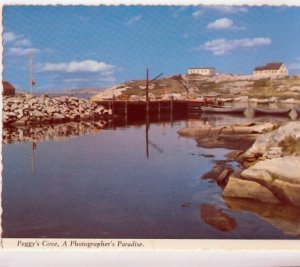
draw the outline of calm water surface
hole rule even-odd
[[[146,125],[142,124],[108,128],[66,138],[47,138],[42,142],[36,142],[36,146],[30,141],[3,145],[3,208],[2,221],[4,237],[94,238],[186,238],[190,239],[207,238],[282,239],[297,237],[300,221],[297,210],[290,211],[294,216],[288,217],[282,212],[269,214],[274,207],[249,202],[225,201],[222,197],[222,189],[216,183],[199,178],[206,172],[210,170],[216,161],[225,159],[224,155],[230,150],[222,149],[205,149],[197,146],[196,140],[179,137],[176,131],[190,124],[203,122],[214,124],[231,122],[233,117],[220,116],[214,117],[209,116],[201,120],[183,120],[161,123],[150,123],[148,131],[148,150],[146,144]],[[235,169],[239,166],[234,162],[230,162]],[[234,118],[236,120],[246,120],[243,118]]]

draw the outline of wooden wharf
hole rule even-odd
[[[141,101],[114,100],[102,100],[96,101],[96,103],[105,107],[112,110],[112,115],[123,116],[139,116],[161,114],[187,114],[185,115],[192,114],[200,114],[202,111],[201,106],[204,104],[200,101],[184,100],[176,100],[170,99],[172,100],[163,100]]]

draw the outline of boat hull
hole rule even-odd
[[[210,113],[227,114],[241,114],[245,112],[246,108],[242,108],[220,107],[202,107],[202,111],[205,113]]]
[[[253,108],[255,116],[256,115],[263,115],[280,116],[288,116],[291,110],[289,109],[283,109],[271,110],[265,109]]]

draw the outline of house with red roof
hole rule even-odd
[[[288,76],[288,70],[284,63],[279,63],[275,62],[273,63],[267,63],[267,64],[263,66],[259,66],[254,69],[253,74],[254,77],[258,77],[267,78],[267,77],[274,78],[279,78]]]
[[[2,82],[3,89],[2,94],[5,95],[14,96],[15,94],[15,87],[12,86],[9,82],[3,81]]]

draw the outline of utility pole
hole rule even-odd
[[[163,75],[163,73],[162,73],[158,75],[153,79],[150,82],[149,79],[149,69],[147,66],[146,73],[146,90],[145,88],[146,94],[146,102],[148,106],[149,102],[149,84],[150,84],[157,79]]]
[[[147,66],[146,73],[146,86],[145,90],[146,96],[146,127],[145,131],[146,137],[146,155],[148,159],[149,157],[149,126],[150,128],[149,119],[149,84],[150,84],[155,80],[164,74],[162,73],[160,74],[150,81],[149,80],[149,70]]]

